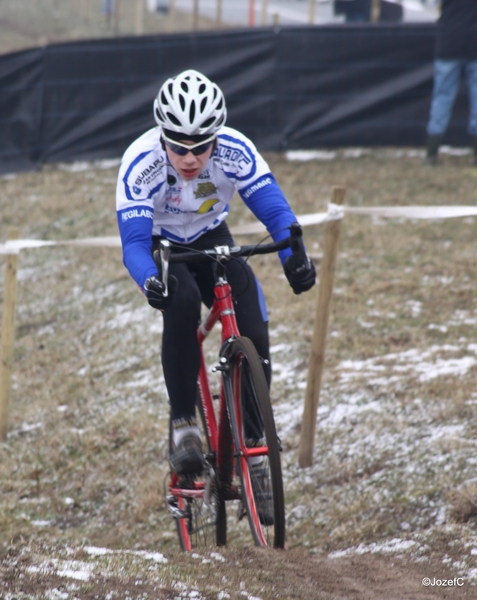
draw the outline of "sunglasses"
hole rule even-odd
[[[180,156],[186,156],[190,151],[194,156],[198,156],[204,153],[211,148],[215,141],[216,136],[214,135],[202,142],[190,145],[171,140],[162,132],[162,138],[164,142],[171,151]]]

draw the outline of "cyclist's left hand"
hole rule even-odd
[[[289,283],[296,295],[309,290],[316,282],[316,271],[314,266],[310,259],[305,254],[304,258],[291,255],[285,259],[284,267],[284,271]]]

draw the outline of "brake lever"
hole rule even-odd
[[[290,247],[293,254],[302,257],[300,258],[306,257],[306,252],[303,240],[303,230],[301,225],[297,222],[290,224]]]
[[[164,286],[163,296],[166,297],[168,296],[168,282],[169,260],[171,252],[171,246],[169,240],[164,239],[160,241],[160,254],[161,266],[162,282]]]

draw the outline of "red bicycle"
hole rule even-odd
[[[285,518],[283,485],[280,458],[281,444],[277,435],[267,383],[260,358],[252,342],[247,338],[240,336],[235,318],[231,288],[227,281],[225,264],[230,259],[274,252],[289,247],[296,253],[304,254],[301,226],[294,224],[290,229],[290,237],[282,241],[263,245],[223,246],[203,251],[178,251],[166,240],[161,241],[160,250],[155,252],[155,259],[159,264],[159,254],[163,281],[166,286],[169,263],[213,261],[215,281],[215,298],[212,306],[197,330],[201,353],[201,362],[198,380],[197,406],[205,443],[207,447],[204,471],[198,476],[179,476],[172,471],[166,482],[166,500],[168,508],[175,520],[181,548],[186,551],[205,546],[227,544],[227,518],[226,505],[237,503],[237,517],[240,521],[246,514],[256,546],[283,548],[285,541]],[[220,351],[217,364],[212,368],[212,372],[220,372],[220,391],[216,396],[212,393],[202,344],[219,320],[222,326]],[[252,448],[246,443],[251,437],[261,441]],[[169,446],[172,451],[172,427],[170,426]],[[250,436],[250,431],[256,431],[255,435]]]

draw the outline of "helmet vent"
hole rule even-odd
[[[215,117],[212,117],[203,122],[201,126],[202,128],[206,128],[213,124],[215,120]]]
[[[186,104],[183,94],[179,95],[179,100],[182,111],[186,110],[185,109]]]
[[[216,108],[216,110],[221,110],[223,106],[223,99],[221,98]]]
[[[205,92],[206,88],[206,87],[205,83],[201,83],[201,85],[199,87],[199,93],[202,94]]]
[[[184,92],[188,93],[189,89],[189,87],[185,81],[182,81],[181,83],[181,87]]]
[[[170,112],[167,112],[167,116],[172,123],[177,126],[180,127],[181,125],[180,121]]]
[[[205,108],[207,104],[207,99],[208,98],[204,97],[201,102],[200,108],[200,112],[203,113]]]
[[[163,91],[161,94],[161,103],[165,105],[166,105],[170,104],[168,103],[166,95],[165,95]]]
[[[192,101],[190,105],[190,109],[189,114],[190,123],[193,123],[195,118],[196,106],[195,101]]]

